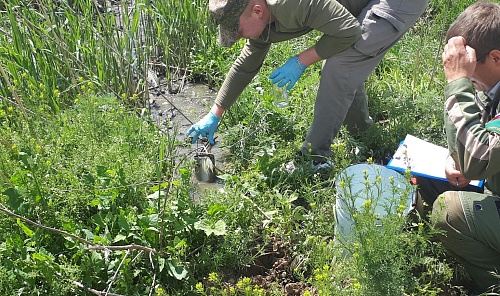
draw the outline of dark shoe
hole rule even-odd
[[[334,166],[333,162],[329,160],[325,160],[322,162],[317,161],[313,160],[312,162],[311,160],[311,165],[314,171],[322,170],[333,169],[334,167]]]

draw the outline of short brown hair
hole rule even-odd
[[[451,38],[455,36],[462,36],[466,41],[467,45],[475,49],[476,55],[479,59],[484,61],[483,57],[493,49],[500,49],[500,5],[495,3],[484,1],[479,1],[466,8],[449,27],[446,37],[446,42]]]

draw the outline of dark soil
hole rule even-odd
[[[315,288],[308,283],[299,280],[293,275],[292,268],[293,259],[290,251],[287,250],[283,241],[278,238],[272,238],[270,243],[266,246],[263,252],[256,256],[254,262],[246,266],[239,272],[228,272],[222,275],[222,279],[224,283],[224,288],[229,289],[232,287],[236,287],[236,283],[244,277],[250,278],[253,284],[267,291],[276,290],[282,290],[283,295],[288,296],[297,296],[304,295],[304,291],[309,291],[313,295],[317,295]],[[209,287],[211,283],[207,283]]]

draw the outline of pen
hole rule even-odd
[[[456,187],[460,186],[459,185],[459,181],[457,176],[456,178]],[[456,165],[454,161],[453,162],[453,168],[456,169]]]

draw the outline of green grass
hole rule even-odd
[[[369,131],[354,136],[343,129],[333,144],[335,169],[327,175],[315,174],[306,168],[290,174],[283,169],[283,163],[298,161],[295,152],[301,144],[312,119],[312,111],[321,65],[311,66],[289,94],[289,107],[275,108],[268,74],[298,51],[311,45],[318,36],[313,33],[296,41],[273,45],[262,69],[226,116],[218,132],[223,135],[223,145],[229,152],[223,190],[205,190],[200,200],[194,201],[193,163],[177,149],[185,144],[160,131],[147,116],[139,116],[138,107],[145,106],[150,86],[146,82],[147,71],[152,70],[167,77],[167,84],[182,78],[218,87],[244,41],[229,49],[216,45],[217,28],[208,18],[206,1],[136,1],[133,6],[120,1],[120,9],[130,12],[121,17],[109,11],[99,12],[95,1],[2,1],[0,45],[0,286],[1,295],[88,295],[80,286],[123,295],[257,295],[264,292],[243,275],[244,267],[278,239],[295,260],[289,271],[294,279],[309,283],[324,295],[357,295],[382,294],[434,295],[465,294],[471,280],[432,238],[432,225],[414,223],[407,232],[408,221],[399,215],[389,217],[393,231],[381,233],[366,226],[359,231],[368,234],[359,245],[339,246],[333,242],[335,189],[333,185],[338,172],[352,163],[369,161],[384,162],[407,132],[444,146],[442,111],[444,82],[440,57],[445,29],[460,11],[473,1],[433,1],[420,21],[390,52],[366,82],[370,112],[376,123]],[[275,282],[267,291],[268,295],[282,295],[282,288]],[[239,277],[228,289],[224,275]],[[360,225],[373,219],[368,210],[360,219]],[[92,245],[109,246],[109,250],[89,250]],[[124,250],[115,247],[132,244],[141,247]],[[345,247],[354,255],[344,259]],[[395,246],[389,250],[379,245]]]

